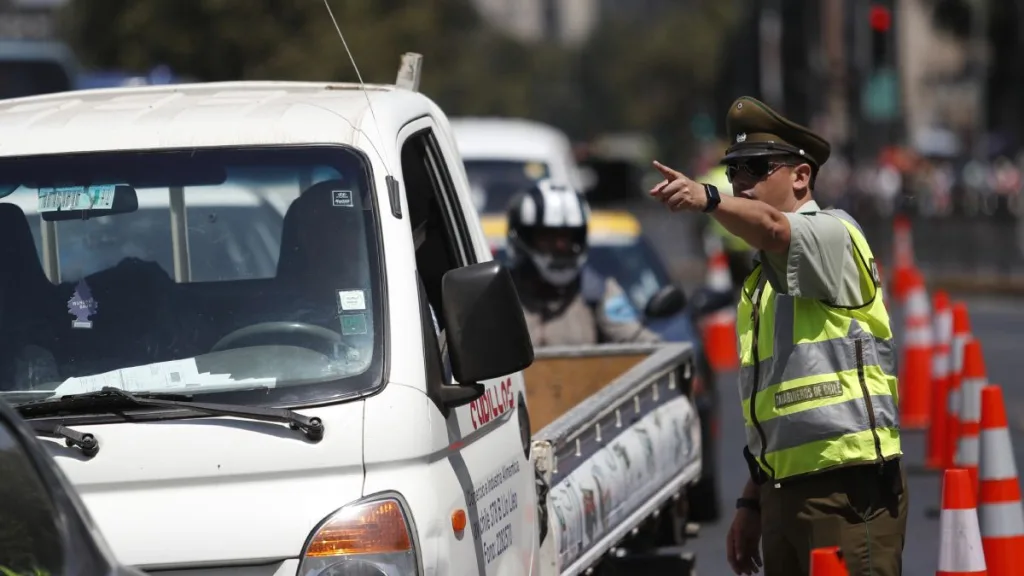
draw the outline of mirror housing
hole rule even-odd
[[[694,296],[691,302],[691,307],[696,318],[700,318],[711,314],[731,306],[735,303],[735,298],[733,293],[729,291],[713,291],[706,288],[701,288]]]
[[[656,292],[648,301],[645,307],[644,314],[648,318],[658,319],[672,316],[680,312],[686,307],[687,301],[684,293],[678,287],[673,284],[668,284]]]
[[[510,273],[501,262],[492,260],[450,270],[442,277],[442,298],[448,348],[453,376],[461,385],[470,386],[485,380],[502,377],[522,370],[530,366],[534,359],[534,351],[520,300]]]

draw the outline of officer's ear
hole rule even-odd
[[[791,174],[793,188],[796,193],[801,196],[811,191],[813,178],[813,171],[811,165],[803,162],[793,167]]]

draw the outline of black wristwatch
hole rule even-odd
[[[707,213],[711,212],[717,208],[721,201],[721,198],[717,187],[711,184],[704,183],[703,185],[707,199],[707,204],[703,212]]]
[[[755,511],[760,513],[761,509],[760,503],[757,499],[745,498],[738,498],[736,504],[737,509],[743,508],[747,508]]]

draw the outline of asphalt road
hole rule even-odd
[[[1002,385],[1014,443],[1015,456],[1018,472],[1024,469],[1024,361],[1024,300],[965,298],[969,308],[973,332],[982,343],[990,383]],[[732,518],[732,505],[748,475],[740,454],[744,440],[742,418],[737,398],[734,374],[725,374],[719,380],[722,392],[719,474],[724,515],[721,522],[702,526],[699,537],[686,546],[697,553],[697,573],[701,576],[715,576],[733,574],[726,561],[725,536]],[[939,522],[927,514],[927,509],[937,507],[940,499],[940,474],[911,473],[908,490],[910,500],[907,539],[904,555],[904,576],[934,576],[937,567]],[[905,460],[910,468],[919,467],[923,461],[925,446],[924,432],[908,431],[902,435]],[[899,324],[899,311],[893,311],[897,328]]]

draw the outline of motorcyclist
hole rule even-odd
[[[581,345],[609,342],[657,342],[661,339],[643,326],[641,318],[618,283],[614,279],[604,277],[587,265],[589,207],[584,197],[570,186],[543,179],[536,182],[529,190],[517,194],[510,202],[507,214],[507,252],[509,267],[517,288],[534,346]]]

